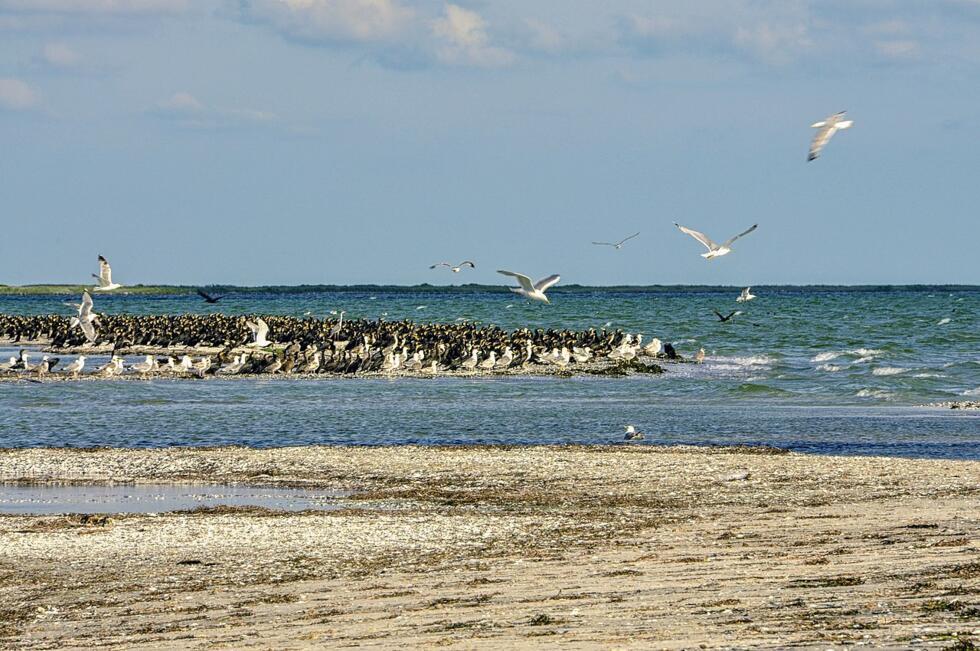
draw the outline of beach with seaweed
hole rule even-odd
[[[770,448],[617,447],[349,447],[168,449],[8,449],[0,453],[0,477],[6,485],[213,483],[345,490],[333,509],[289,512],[250,507],[207,508],[157,514],[2,516],[0,520],[0,644],[12,648],[186,648],[412,646],[514,648],[615,646],[619,648],[909,646],[963,647],[980,636],[976,617],[980,602],[980,466],[977,462],[801,455]]]

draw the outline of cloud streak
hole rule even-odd
[[[40,101],[38,94],[32,87],[25,82],[21,80],[13,78],[0,78],[0,109],[11,111],[28,111],[39,107]]]
[[[216,129],[239,128],[270,125],[276,121],[276,116],[269,112],[245,108],[221,108],[207,105],[186,91],[180,91],[153,106],[149,113],[161,119],[170,121],[183,128],[196,129]]]

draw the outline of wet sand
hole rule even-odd
[[[0,516],[0,645],[11,648],[341,648],[356,647],[532,648],[851,647],[965,646],[964,640],[980,640],[980,462],[780,454],[768,449],[620,447],[341,448],[98,450],[0,450],[0,480],[18,483],[207,481],[272,486],[313,486],[357,492],[333,512],[278,512],[255,508],[223,508],[156,515],[92,516]]]

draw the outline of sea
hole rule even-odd
[[[980,287],[754,287],[755,301],[737,304],[738,288],[615,288],[557,287],[550,290],[551,304],[530,304],[501,287],[433,287],[425,286],[231,292],[212,306],[194,295],[94,295],[97,312],[139,314],[207,313],[287,315],[329,319],[343,309],[346,318],[478,323],[506,328],[617,329],[672,343],[681,354],[692,357],[701,346],[708,354],[703,364],[665,364],[665,374],[622,377],[333,378],[311,379],[256,378],[200,381],[165,379],[125,382],[0,383],[0,447],[292,446],[313,445],[621,444],[626,423],[646,433],[642,445],[771,445],[806,453],[980,459],[980,412],[929,406],[943,402],[980,401]],[[0,314],[72,314],[64,304],[77,296],[0,296]],[[741,312],[723,323],[714,313]],[[9,347],[0,350],[3,359],[17,352]]]

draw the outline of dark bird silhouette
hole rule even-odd
[[[212,296],[200,289],[197,289],[197,294],[204,299],[207,303],[212,304],[217,303],[224,296]]]
[[[716,308],[713,311],[718,318],[721,322],[726,322],[738,315],[741,314],[741,311],[733,311],[726,316],[721,314]]]

